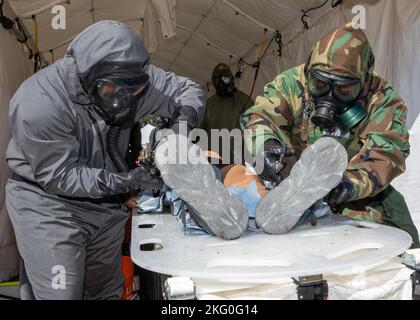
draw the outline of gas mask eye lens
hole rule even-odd
[[[338,85],[334,86],[334,95],[340,100],[344,102],[353,102],[359,96],[360,90],[360,83],[356,83],[358,84],[346,85]]]
[[[121,88],[111,81],[103,80],[99,80],[97,84],[97,89],[99,94],[102,98],[107,99],[109,98],[115,94],[120,90],[120,89]]]
[[[309,91],[313,96],[317,97],[322,96],[326,94],[330,91],[330,87],[329,83],[317,78],[311,71],[309,74],[308,83],[308,87]]]
[[[97,90],[101,98],[106,99],[116,98],[128,95],[138,96],[147,86],[148,82],[148,76],[144,77],[140,77],[139,79],[127,79],[123,80],[113,79],[101,79],[97,81]]]
[[[361,88],[361,80],[337,76],[328,74],[318,70],[310,70],[308,78],[308,88],[310,93],[315,97],[321,97],[327,94],[332,89],[334,96],[339,100],[346,103],[355,101],[359,95]]]

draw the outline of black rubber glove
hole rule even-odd
[[[331,208],[335,208],[350,199],[353,194],[354,190],[353,184],[350,181],[346,176],[343,176],[343,180],[342,181],[338,186],[331,190],[329,194],[324,198],[324,201],[328,203],[328,204]]]
[[[285,165],[284,158],[287,157],[292,156],[295,154],[294,150],[282,144],[279,141],[272,139],[266,141],[260,149],[264,160],[264,168],[263,172],[261,176],[264,180],[272,182],[276,184],[280,183],[282,178],[280,175],[281,170],[283,169]]]
[[[149,167],[149,172],[153,178],[160,178],[161,176],[161,174],[155,163],[153,154],[154,148],[151,155],[143,161],[143,165],[145,165]]]
[[[151,166],[146,164],[141,164],[140,166],[128,172],[130,176],[131,186],[130,184],[131,190],[137,190],[141,188],[155,189],[163,187],[163,181],[158,174],[154,174]]]
[[[199,123],[197,111],[193,108],[189,106],[182,106],[177,108],[172,117],[169,121],[167,128],[163,128],[157,127],[151,132],[150,139],[150,145],[153,152],[159,143],[162,140],[169,135],[174,133],[178,135],[184,135],[188,137],[191,130],[198,127]]]
[[[96,183],[98,189],[101,190],[101,195],[93,197],[91,198],[100,198],[104,196],[117,195],[124,194],[144,188],[154,189],[162,187],[163,183],[162,179],[151,174],[149,165],[140,165],[140,166],[127,172],[117,173],[110,173],[105,170],[101,170],[101,174],[98,175]]]
[[[169,135],[174,133],[179,135],[180,134],[188,136],[191,130],[195,128],[199,125],[198,115],[195,109],[191,107],[187,106],[182,106],[177,108],[169,122],[166,127],[156,127],[151,133],[149,142],[151,147],[152,151],[154,151],[161,140],[162,140]]]
[[[189,132],[193,129],[199,126],[199,121],[197,111],[193,107],[187,106],[182,106],[177,108],[173,115],[171,120],[169,122],[169,129],[173,130],[176,134],[180,134],[188,136]]]

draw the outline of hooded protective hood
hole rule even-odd
[[[363,96],[367,95],[374,73],[374,56],[371,47],[365,34],[362,30],[353,28],[352,24],[349,23],[344,26],[333,29],[323,36],[313,47],[307,63],[305,67],[305,75],[308,76],[308,71],[313,68],[337,75],[356,78],[361,80],[364,84]]]
[[[64,59],[61,61],[63,70],[66,89],[73,101],[80,104],[91,104],[90,98],[83,88],[80,80],[85,77],[91,68],[99,62],[104,61],[132,63],[137,63],[146,66],[149,60],[149,55],[140,38],[134,30],[125,24],[119,22],[106,20],[93,24],[77,36],[72,42],[68,48]]]
[[[212,75],[212,83],[216,90],[216,92],[219,96],[226,97],[230,97],[234,96],[234,95],[237,90],[235,86],[234,77],[231,70],[228,65],[227,65],[223,63],[219,63],[214,69]],[[231,81],[227,84],[223,83],[222,78],[223,77],[228,77]]]

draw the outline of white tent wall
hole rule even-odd
[[[5,195],[4,191],[7,180],[11,174],[5,159],[5,152],[10,136],[10,132],[8,122],[8,108],[10,99],[23,80],[29,75],[31,66],[27,57],[10,33],[0,27],[0,125],[0,282],[8,280],[17,275],[19,258],[13,231],[5,206]]]

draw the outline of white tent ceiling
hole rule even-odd
[[[60,0],[8,0],[17,15],[22,18],[25,26],[33,38],[34,34],[34,23],[30,17],[35,13],[39,26],[39,49],[47,60],[51,61],[50,49],[54,49],[54,55],[56,59],[63,56],[69,40],[95,21],[110,19],[122,21],[127,23],[144,35],[144,23],[150,23],[152,30],[160,31],[159,22],[149,20],[160,19],[163,24],[165,17],[156,17],[148,13],[147,7],[157,2],[164,6],[170,6],[175,4],[176,36],[165,40],[160,32],[159,47],[152,55],[152,60],[156,65],[190,77],[203,85],[207,82],[214,67],[218,62],[235,63],[239,56],[250,62],[256,62],[259,45],[265,27],[267,28],[266,43],[272,38],[275,30],[284,33],[283,38],[292,37],[294,32],[303,30],[303,25],[300,20],[302,11],[323,4],[326,0],[285,0],[281,1],[263,0],[121,0],[72,0],[68,2]],[[56,4],[63,4],[66,9],[66,30],[54,30],[51,25],[53,14],[50,8]],[[331,0],[325,6],[310,13],[309,23],[330,9]],[[279,48],[274,42],[271,47],[274,52]]]
[[[34,13],[39,25],[39,50],[47,60],[51,61],[50,48],[57,59],[63,56],[68,43],[80,32],[95,21],[110,19],[126,22],[139,32],[152,53],[152,62],[163,68],[191,78],[206,88],[211,90],[211,86],[207,86],[214,66],[220,62],[228,63],[237,72],[237,62],[240,57],[251,64],[256,61],[260,51],[259,44],[267,45],[277,30],[282,36],[283,49],[281,58],[277,55],[278,45],[273,41],[261,65],[253,96],[261,92],[263,85],[270,81],[280,72],[288,68],[305,62],[313,43],[330,29],[349,21],[354,17],[352,10],[354,5],[361,4],[365,7],[367,24],[366,32],[376,56],[376,70],[396,88],[409,105],[408,114],[408,127],[412,126],[420,111],[416,95],[420,81],[420,5],[419,0],[343,0],[342,5],[332,8],[332,4],[338,0],[117,0],[6,0],[21,19],[33,40],[35,31],[31,17]],[[51,25],[54,15],[51,11],[51,6],[61,4],[66,7],[66,30],[54,30]],[[249,93],[256,69],[246,65],[244,71],[237,84],[244,92]],[[309,30],[305,30],[301,19],[303,10],[321,6],[325,5],[308,13]],[[268,30],[263,39],[264,29]],[[165,40],[164,34],[170,35]]]

